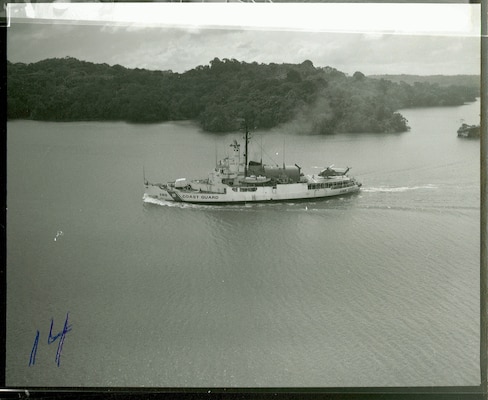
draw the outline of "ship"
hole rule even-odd
[[[305,175],[299,165],[267,165],[260,161],[248,161],[248,145],[251,137],[246,127],[244,139],[245,143],[245,151],[241,153],[241,144],[234,140],[230,146],[233,150],[231,155],[217,162],[215,168],[209,172],[207,177],[202,179],[195,179],[179,178],[167,183],[151,183],[144,177],[145,192],[144,197],[165,201],[204,204],[271,202],[298,200],[312,200],[355,193],[359,191],[362,184],[348,174],[350,168],[339,168],[332,165],[324,168],[316,175]]]
[[[480,136],[480,125],[470,125],[463,123],[459,129],[458,128],[457,133],[458,137],[467,138],[479,138]]]

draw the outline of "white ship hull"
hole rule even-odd
[[[259,187],[224,187],[220,188],[219,192],[199,192],[191,190],[185,190],[168,187],[167,185],[162,185],[146,183],[145,195],[160,200],[193,203],[204,203],[208,204],[217,203],[234,203],[265,202],[293,200],[308,200],[348,194],[358,192],[361,186],[353,180],[348,186],[335,185],[338,187],[318,187],[319,183],[314,187],[307,183],[279,184],[273,187],[269,186]]]

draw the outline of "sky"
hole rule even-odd
[[[207,65],[215,57],[262,63],[300,63],[308,59],[317,67],[329,66],[350,74],[360,71],[366,74],[406,74],[433,75],[480,74],[479,5],[460,4],[402,5],[377,5],[373,10],[364,4],[357,5],[343,4],[333,10],[330,4],[322,4],[315,8],[308,8],[307,4],[296,5],[254,4],[165,3],[137,5],[138,14],[132,9],[73,8],[73,4],[34,4],[28,7],[45,7],[32,10],[24,8],[11,10],[11,24],[7,31],[7,59],[12,62],[32,63],[48,58],[69,56],[96,63],[119,64],[129,68],[143,68],[153,70],[170,70],[181,73],[200,65]],[[76,6],[90,6],[85,3],[76,3]]]

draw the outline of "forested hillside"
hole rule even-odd
[[[479,88],[471,86],[443,86],[426,82],[410,85],[404,82],[395,83],[385,79],[372,79],[359,72],[349,76],[331,67],[317,68],[309,60],[299,64],[262,64],[215,58],[209,65],[199,66],[184,73],[125,68],[119,65],[95,64],[67,57],[63,59],[50,59],[31,64],[13,63],[7,62],[7,86],[8,118],[60,121],[93,120],[119,120],[142,123],[181,120],[194,120],[199,122],[204,130],[218,132],[238,130],[243,117],[255,128],[266,129],[299,118],[306,120],[310,133],[359,132],[400,132],[408,129],[407,121],[396,110],[409,107],[459,105],[479,97]]]
[[[480,76],[474,75],[454,75],[450,76],[440,75],[426,75],[428,76],[414,75],[401,74],[399,75],[369,75],[368,77],[376,79],[385,79],[397,83],[404,82],[411,85],[415,84],[416,82],[425,83],[436,84],[440,86],[461,86],[466,87],[479,88],[480,84]]]

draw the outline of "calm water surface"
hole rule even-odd
[[[122,123],[48,123],[16,120],[8,124],[8,256],[7,382],[9,386],[47,386],[272,387],[479,385],[479,141],[458,139],[455,132],[463,119],[469,123],[479,122],[479,102],[459,107],[404,110],[412,131],[400,134],[342,134],[329,137],[291,134],[284,131],[255,132],[255,145],[250,152],[253,158],[298,164],[310,175],[329,165],[352,166],[351,173],[363,182],[363,190],[356,195],[306,203],[297,202],[227,206],[194,206],[143,200],[143,165],[148,179],[163,182],[181,177],[200,178],[213,168],[216,153],[221,159],[231,148],[227,145],[240,134],[211,135],[188,123],[133,125]]]

